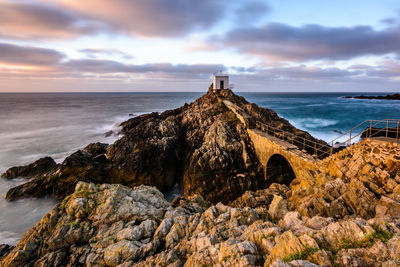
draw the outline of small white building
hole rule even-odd
[[[213,80],[213,88],[214,90],[223,89],[229,89],[229,77],[227,74],[223,74],[221,70],[220,72],[216,73],[214,73]]]

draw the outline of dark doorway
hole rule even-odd
[[[220,89],[224,89],[224,82],[222,79],[220,82]]]
[[[268,184],[277,183],[288,185],[292,182],[292,180],[296,178],[293,170],[291,166],[287,160],[282,156],[278,154],[273,154],[270,158],[267,164],[266,173],[267,182]]]

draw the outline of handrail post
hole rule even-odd
[[[350,145],[351,147],[351,143],[352,135],[351,137],[352,133],[352,131],[351,129],[349,133],[350,137],[349,139]]]
[[[317,155],[316,148],[316,142],[314,142],[314,155]]]
[[[386,133],[386,139],[388,136],[389,124],[389,120],[387,119]]]
[[[371,139],[372,135],[372,125],[373,123],[371,119],[370,124],[370,134],[369,139]]]

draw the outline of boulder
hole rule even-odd
[[[279,195],[275,195],[269,207],[268,212],[269,215],[272,221],[277,221],[283,218],[284,216],[288,211],[288,206],[287,202],[283,197]]]
[[[382,196],[379,201],[375,208],[376,210],[376,216],[379,217],[390,216],[398,218],[400,217],[400,202],[397,201],[391,198],[384,196]]]

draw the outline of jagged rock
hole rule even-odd
[[[282,260],[279,259],[267,266],[274,267],[313,267],[320,266],[315,264],[314,264],[310,262],[301,260],[292,261],[288,263],[282,261]]]
[[[108,146],[108,144],[98,142],[96,143],[92,143],[86,146],[83,150],[83,151],[88,153],[92,155],[93,156],[97,156],[102,155],[106,153],[106,150]]]
[[[51,214],[46,215],[32,230],[27,232],[15,249],[6,256],[2,263],[6,266],[20,266],[32,261],[49,266],[67,265],[67,263],[77,264],[82,260],[86,264],[115,266],[125,261],[134,260],[145,255],[159,247],[159,243],[146,242],[146,238],[152,237],[156,230],[157,225],[161,222],[166,211],[171,208],[160,192],[154,188],[143,186],[138,187],[133,191],[125,187],[116,185],[104,185],[98,186],[81,182],[75,187],[75,192],[52,210]],[[86,260],[76,256],[69,250],[70,246],[75,246],[84,253]],[[39,247],[46,248],[38,251]]]
[[[269,207],[268,212],[268,213],[270,217],[273,221],[277,221],[283,218],[284,216],[288,211],[288,206],[287,202],[283,197],[279,195],[275,195]]]
[[[289,212],[285,214],[283,218],[279,221],[279,227],[284,230],[290,230],[294,232],[296,234],[301,234],[313,232],[312,229],[309,228],[305,226],[300,214],[296,211],[297,212]]]
[[[335,222],[330,224],[322,229],[315,237],[320,243],[325,245],[323,246],[331,249],[336,249],[340,248],[343,240],[351,242],[358,242],[365,238],[369,234],[375,231],[373,229],[365,220],[359,219],[358,220],[344,221]]]
[[[326,218],[327,217],[315,216],[311,218],[305,218],[305,224],[306,226],[316,230],[319,230],[333,222],[335,221],[330,217]]]
[[[26,197],[40,197],[46,195],[51,195],[57,198],[61,199],[67,195],[72,193],[78,181],[84,181],[101,183],[108,179],[108,171],[110,167],[110,161],[103,155],[97,155],[98,150],[93,154],[80,150],[69,156],[54,170],[30,180],[27,182],[11,189],[6,193],[5,198],[9,200],[14,200]]]
[[[383,242],[379,241],[370,248],[363,248],[345,249],[340,251],[336,256],[335,263],[340,266],[376,266],[378,262],[385,262],[390,259],[386,245]]]
[[[0,260],[6,256],[7,256],[7,255],[14,247],[7,244],[4,244],[0,245]]]
[[[307,247],[310,248],[314,248],[319,249],[318,245],[316,241],[307,235],[303,235],[299,237],[295,236],[290,230],[283,233],[277,240],[276,244],[274,248],[268,257],[267,261],[265,262],[270,264],[274,262],[278,258],[283,258],[286,256],[299,252],[303,250]]]
[[[397,201],[383,195],[376,206],[376,216],[379,217],[388,216],[399,217],[400,215],[400,202]]]
[[[291,209],[295,209],[303,216],[312,217],[316,215],[331,217],[337,219],[347,216],[357,215],[367,219],[374,217],[376,212],[383,217],[390,206],[391,216],[400,216],[396,208],[396,204],[400,199],[395,199],[389,203],[388,198],[395,198],[397,191],[400,187],[400,179],[396,180],[398,174],[400,163],[400,157],[396,159],[396,155],[400,152],[400,147],[391,145],[390,143],[377,140],[368,141],[364,140],[324,160],[319,163],[321,173],[316,174],[314,178],[308,178],[298,177],[290,184],[291,195],[288,199],[288,203]]]
[[[35,176],[42,175],[47,172],[54,170],[57,166],[56,162],[50,157],[44,157],[26,166],[13,167],[8,169],[2,176],[4,178],[11,179],[19,177],[23,177],[30,178]]]
[[[211,205],[198,195],[177,198],[172,205],[165,200],[162,193],[154,187],[142,186],[131,188],[120,185],[98,184],[79,182],[73,194],[67,197],[59,204],[34,227],[26,233],[17,246],[0,261],[0,266],[83,266],[199,266],[204,265],[229,266],[315,266],[314,263],[326,266],[360,264],[372,265],[378,262],[386,266],[399,263],[400,232],[399,219],[389,217],[372,219],[368,221],[358,218],[347,218],[336,222],[331,218],[323,218],[318,216],[311,218],[302,217],[298,212],[288,212],[280,221],[278,225],[268,220],[259,208],[241,207],[233,207],[222,204]],[[368,244],[364,247],[350,248],[358,244]],[[353,242],[346,246],[342,246],[344,241]],[[380,226],[380,233],[373,232]],[[369,243],[363,242],[368,237]]]

